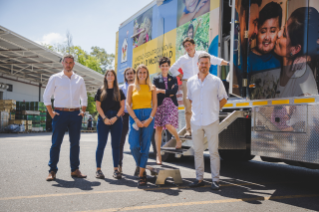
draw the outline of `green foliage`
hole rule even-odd
[[[108,54],[105,50],[104,48],[96,47],[98,46],[94,46],[92,47],[91,48],[92,51],[91,51],[90,55],[94,56],[100,60],[101,64],[101,68],[103,73],[105,73],[107,69],[111,69],[113,68],[112,65],[114,58],[115,60],[115,55],[113,54]]]
[[[186,53],[182,45],[183,40],[187,37],[187,33],[189,25],[192,23],[194,27],[195,34],[194,38],[196,45],[196,50],[202,50],[207,51],[209,47],[209,31],[210,13],[207,13],[177,28],[176,45],[176,58],[178,58]],[[199,26],[197,25],[200,24]]]
[[[97,114],[96,106],[95,104],[94,95],[88,93],[88,101],[87,110],[91,115],[96,116]]]

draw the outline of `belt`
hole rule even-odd
[[[182,79],[182,81],[188,81],[188,79]]]
[[[76,111],[80,111],[80,108],[59,108],[55,107],[54,109],[56,110],[63,111],[71,112]]]

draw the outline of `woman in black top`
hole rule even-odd
[[[178,86],[176,77],[174,77],[168,74],[170,66],[170,59],[166,57],[162,57],[159,62],[159,66],[162,72],[158,76],[154,77],[153,82],[157,89],[158,108],[154,118],[156,119],[154,124],[156,131],[155,135],[157,154],[156,160],[158,165],[162,163],[160,151],[162,140],[162,133],[163,129],[167,129],[176,139],[176,148],[180,149],[182,144],[181,140],[178,135],[176,128],[178,128],[178,104],[176,94],[178,90]]]
[[[118,171],[118,167],[120,151],[120,143],[122,128],[123,124],[121,115],[123,114],[124,110],[125,95],[119,88],[115,71],[113,70],[108,70],[105,74],[104,80],[104,84],[97,92],[95,97],[96,105],[97,110],[99,114],[97,126],[98,140],[98,144],[96,152],[96,159],[97,167],[96,178],[102,179],[105,177],[101,170],[101,165],[103,157],[104,151],[107,141],[109,131],[111,134],[114,171],[113,178],[119,179],[122,177],[120,172]]]

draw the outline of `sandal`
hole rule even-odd
[[[180,150],[178,149],[182,149],[182,142],[180,141],[181,142],[176,142],[176,144],[175,149]]]
[[[146,186],[147,182],[147,180],[146,176],[142,176],[144,177],[139,177],[138,186]]]

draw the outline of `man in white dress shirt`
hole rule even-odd
[[[196,51],[195,48],[196,47],[195,42],[192,38],[185,38],[183,42],[183,46],[187,53],[179,58],[175,63],[171,66],[170,71],[174,76],[179,76],[182,80],[183,102],[185,109],[186,132],[185,137],[190,137],[191,135],[191,126],[190,121],[192,114],[191,105],[189,101],[187,99],[187,82],[190,78],[198,73],[198,69],[197,64],[199,55],[205,51]],[[220,58],[210,55],[210,64],[215,65],[227,65],[230,64],[226,61]],[[181,74],[178,70],[181,68],[183,72],[183,74]]]
[[[85,83],[83,78],[73,72],[73,68],[75,64],[73,55],[65,55],[62,60],[63,70],[62,72],[52,75],[49,80],[43,95],[44,102],[50,115],[52,118],[52,145],[50,151],[50,160],[48,165],[50,166],[49,175],[46,179],[48,181],[56,180],[56,174],[58,170],[57,164],[59,160],[60,149],[66,129],[69,131],[70,147],[70,154],[71,176],[79,178],[86,178],[86,176],[81,173],[79,169],[80,162],[79,157],[80,149],[79,145],[82,121],[87,105],[87,95]],[[54,97],[54,110],[52,109],[51,100],[52,94]],[[82,111],[81,109],[82,104]]]
[[[192,136],[194,147],[195,157],[194,155],[196,174],[196,181],[189,185],[192,187],[204,186],[203,178],[204,172],[204,159],[203,155],[204,147],[204,134],[206,134],[210,155],[210,160],[212,179],[211,189],[215,190],[219,189],[219,182],[220,160],[218,150],[218,146],[219,142],[218,138],[219,112],[226,103],[227,101],[227,94],[221,79],[209,73],[211,62],[211,56],[206,53],[201,53],[198,58],[198,67],[199,73],[189,79],[187,83],[188,89],[187,97],[192,105],[192,116],[191,120]]]

